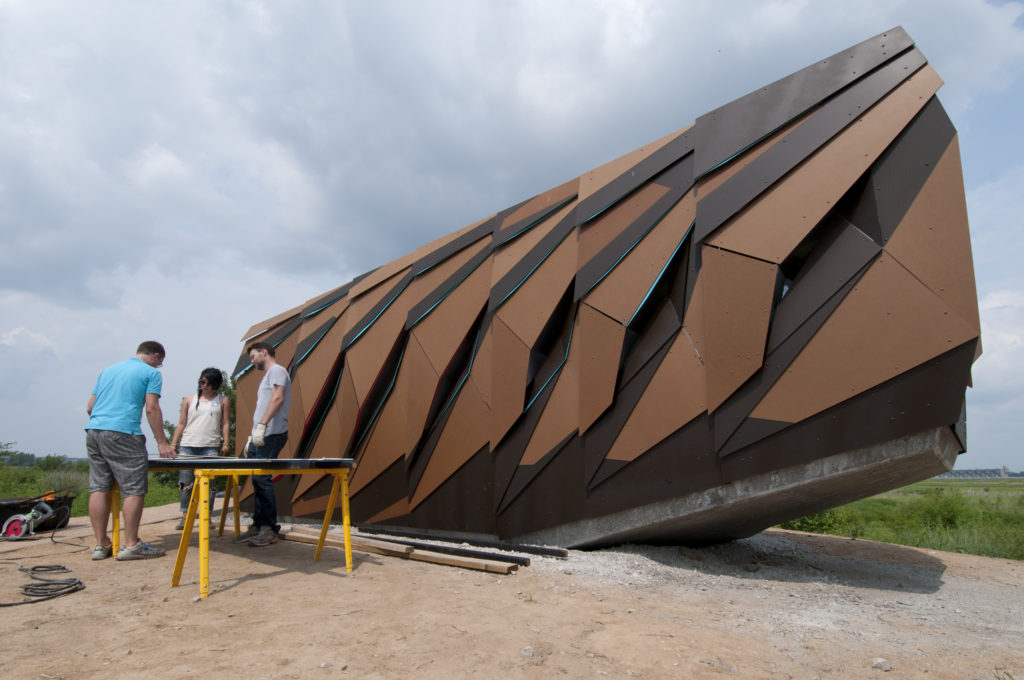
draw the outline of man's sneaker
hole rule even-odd
[[[140,540],[135,546],[130,547],[124,546],[120,548],[116,558],[119,561],[147,559],[163,556],[167,552],[163,549]]]
[[[93,548],[91,560],[101,560],[109,558],[112,556],[112,545],[102,546],[104,545],[98,545]]]
[[[247,530],[236,537],[232,539],[232,543],[244,543],[258,535],[259,529],[254,525],[250,525]]]
[[[277,535],[270,526],[265,526],[260,528],[259,532],[254,536],[248,540],[249,545],[255,547],[262,547],[277,542],[278,538]]]

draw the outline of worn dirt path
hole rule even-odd
[[[2,609],[0,628],[4,678],[360,678],[565,677],[704,678],[1024,678],[1024,563],[902,547],[865,541],[772,530],[750,539],[703,549],[639,546],[587,553],[573,551],[568,560],[540,559],[509,577],[356,552],[355,577],[345,576],[343,552],[327,548],[320,563],[312,560],[314,546],[283,542],[258,550],[215,537],[211,551],[211,598],[197,602],[197,550],[190,551],[181,588],[169,587],[174,555],[142,562],[90,561],[88,551],[45,539],[0,544],[0,560],[15,560],[26,566],[61,563],[86,584],[86,590],[53,600]],[[143,538],[175,550],[174,506],[145,510]],[[0,561],[0,601],[20,601],[19,586],[29,581],[14,565]],[[56,535],[61,540],[87,546],[91,541],[84,517]]]

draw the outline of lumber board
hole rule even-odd
[[[371,539],[353,537],[351,541],[352,549],[360,551],[391,556],[405,557],[414,550],[411,547],[388,543]],[[281,535],[286,540],[315,545],[319,539],[319,534],[312,535],[294,530]],[[323,544],[344,549],[344,542],[343,538],[327,535]]]
[[[351,542],[353,550],[368,552],[443,565],[484,571],[489,573],[508,574],[518,569],[518,565],[510,562],[444,554],[426,550],[415,549],[409,546],[353,536]],[[285,540],[309,544],[316,544],[320,534],[311,534],[301,530],[294,529],[282,535]],[[328,534],[323,545],[344,549],[344,540],[340,537]]]
[[[415,549],[408,555],[404,557],[408,559],[483,571],[491,573],[508,574],[518,569],[518,565],[513,563],[469,557],[443,554],[419,549]]]
[[[374,525],[355,524],[352,528],[363,534],[373,534],[415,539],[424,539],[431,538],[448,541],[454,543],[464,543],[481,548],[489,548],[563,559],[568,558],[568,550],[561,547],[515,543],[504,541],[457,536],[447,536],[436,533],[426,534],[424,532],[406,531],[389,527],[381,527]]]
[[[459,546],[440,545],[400,538],[389,537],[376,539],[384,542],[411,546],[415,549],[427,550],[431,552],[505,562],[510,562],[522,566],[530,566],[530,558],[525,556],[504,554],[500,552],[481,550]]]

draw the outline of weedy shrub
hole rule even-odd
[[[66,493],[67,495],[78,496],[88,492],[88,471],[64,468],[45,471],[41,476],[40,483],[45,489],[39,493],[51,490],[58,490],[69,489]]]
[[[978,511],[961,492],[954,490],[935,490],[913,499],[903,508],[904,516],[910,519],[909,525],[930,528],[942,528],[951,529],[966,525],[976,521],[978,517]]]
[[[779,525],[782,529],[839,535],[843,535],[855,530],[860,530],[864,528],[858,526],[859,522],[855,511],[848,506],[841,506],[786,522]]]

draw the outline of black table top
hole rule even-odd
[[[354,468],[355,460],[351,458],[291,459],[274,459],[219,457],[182,456],[177,458],[149,458],[149,469],[154,470],[239,469],[255,469],[282,470],[312,468],[319,469]]]

